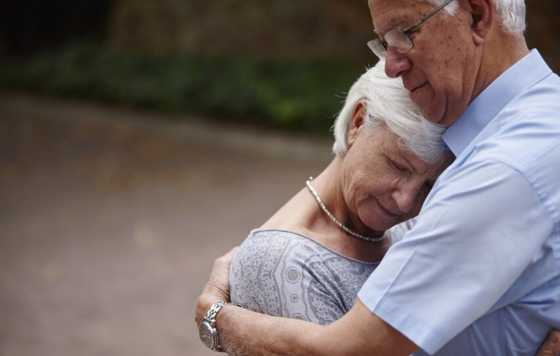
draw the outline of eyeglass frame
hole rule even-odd
[[[453,0],[446,0],[443,4],[438,7],[433,11],[423,17],[419,22],[403,30],[399,29],[394,29],[390,30],[387,34],[392,32],[397,31],[403,34],[410,44],[409,48],[402,50],[396,49],[400,53],[406,53],[411,50],[414,46],[414,42],[410,36],[411,35],[419,30],[423,24],[438,13],[443,9],[449,5]],[[377,36],[378,37],[371,40],[366,43],[368,47],[379,59],[383,59],[387,50],[388,50],[390,46],[385,40],[385,36],[381,37]]]

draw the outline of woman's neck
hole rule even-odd
[[[387,242],[375,243],[363,241],[349,235],[338,227],[322,210],[311,193],[305,187],[297,194],[266,223],[262,228],[281,228],[301,233],[313,239],[319,243],[343,255],[366,261],[375,261],[381,259],[387,246]],[[341,181],[342,163],[341,158],[335,158],[311,183],[325,206],[341,223],[346,224],[350,221],[350,213],[344,198]],[[353,225],[347,226],[352,229]]]
[[[349,220],[349,212],[344,197],[341,184],[342,160],[337,157],[325,168],[321,174],[314,178],[311,184],[317,193],[320,199],[325,206],[336,219],[343,223]],[[320,208],[312,194],[308,190],[308,196],[314,201],[313,206],[313,214],[310,215],[308,223],[310,227],[317,223],[331,227],[333,227],[332,221]]]

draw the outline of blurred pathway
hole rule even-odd
[[[197,119],[189,124],[144,113],[109,109],[95,105],[4,94],[0,96],[0,299],[0,356],[179,355],[193,356],[214,355],[201,347],[192,319],[193,302],[206,279],[213,259],[240,242],[251,228],[258,226],[304,184],[305,178],[320,171],[329,158],[328,142],[281,136],[256,130],[214,126]]]

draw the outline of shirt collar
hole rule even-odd
[[[538,50],[534,49],[522,59],[509,68],[495,80],[474,99],[463,114],[446,131],[443,136],[443,140],[453,153],[457,157],[473,140],[492,119],[502,110],[504,106],[525,89],[533,85],[547,76],[552,72],[541,56]]]

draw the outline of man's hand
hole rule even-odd
[[[554,330],[549,333],[547,338],[541,347],[537,355],[538,356],[560,356],[560,331]]]
[[[212,304],[220,300],[225,302],[229,302],[229,270],[231,262],[238,248],[236,247],[221,257],[215,260],[209,279],[202,293],[197,300],[196,306],[195,319],[197,326],[200,324],[205,314]]]

